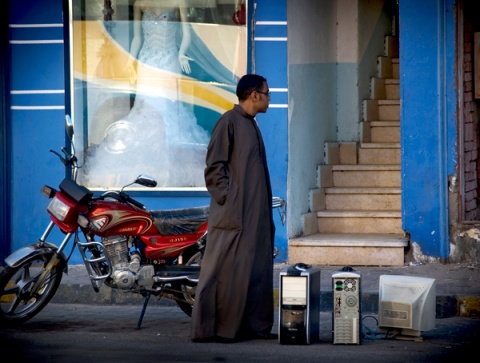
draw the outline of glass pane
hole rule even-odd
[[[246,72],[246,25],[234,15],[238,0],[72,0],[72,15],[73,119],[75,127],[75,145],[81,168],[78,177],[79,182],[92,189],[118,188],[130,183],[142,172],[157,179],[159,188],[204,188],[205,153],[211,131],[217,119],[236,102],[235,89],[238,78]]]

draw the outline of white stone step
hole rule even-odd
[[[370,139],[368,141],[374,143],[391,143],[400,143],[400,121],[370,121],[369,124]],[[362,141],[367,141],[365,139]]]
[[[399,100],[400,98],[400,83],[399,79],[386,79],[385,82],[385,95],[387,100]]]
[[[401,211],[401,192],[400,188],[356,187],[330,187],[325,189],[326,210],[367,210],[378,210]]]
[[[288,259],[290,264],[294,264],[300,262],[316,265],[336,265],[340,266],[344,265],[357,266],[402,266],[404,262],[404,250],[408,245],[408,239],[402,234],[359,234],[353,233],[331,234],[322,234],[318,233],[309,236],[290,239],[288,243],[289,249]]]
[[[331,169],[333,176],[333,186],[338,187],[400,187],[401,183],[400,172],[400,165],[333,165]]]
[[[316,212],[317,218],[317,229],[319,233],[359,233],[363,234],[380,233],[380,234],[391,233],[398,234],[403,233],[401,219],[401,211],[361,210],[351,210],[347,211],[339,210],[322,210]]]
[[[371,165],[400,164],[400,143],[362,143],[358,151],[358,160],[359,164]]]
[[[378,121],[400,121],[400,100],[378,100]]]
[[[399,79],[399,58],[392,58],[392,78]]]
[[[400,100],[400,83],[399,79],[389,78],[381,78],[373,77],[371,80],[370,91],[371,89],[370,99],[375,100]]]
[[[391,36],[386,36],[384,42],[384,52],[385,56],[393,58],[399,56],[399,40],[397,36],[395,36],[389,35]]]
[[[363,100],[363,121],[400,121],[400,100],[373,99]]]
[[[391,57],[383,56],[379,56],[377,59],[377,78],[383,79],[392,78],[393,76],[393,66]]]
[[[373,121],[364,121],[361,123],[362,139],[362,143],[400,143],[400,121]]]

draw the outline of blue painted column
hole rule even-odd
[[[8,47],[8,3],[2,3],[0,6],[0,111],[1,109],[0,118],[0,261],[10,252],[9,236],[10,232],[10,219],[8,211],[10,206],[8,168],[8,135],[6,119],[6,107],[8,95],[6,92],[6,82],[5,78],[7,74],[7,60],[6,56]]]
[[[400,66],[401,108],[401,126],[402,220],[404,230],[410,234],[412,243],[418,243],[423,255],[445,258],[449,255],[448,215],[448,176],[454,174],[457,159],[455,146],[457,137],[455,111],[457,100],[455,88],[455,54],[456,50],[455,33],[454,0],[401,0],[399,4],[400,18]]]
[[[40,192],[42,185],[47,184],[56,187],[65,174],[64,166],[48,150],[58,150],[65,145],[64,110],[65,99],[64,94],[64,63],[63,18],[63,0],[23,0],[21,1],[9,1],[9,34],[7,55],[9,64],[8,81],[9,103],[6,110],[9,135],[9,164],[8,169],[11,204],[9,211],[11,220],[10,248],[14,250],[37,241],[43,232],[49,221],[49,215],[45,212],[49,201]]]

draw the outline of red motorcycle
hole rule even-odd
[[[97,197],[86,188],[76,183],[77,161],[72,143],[72,153],[62,148],[63,155],[51,150],[71,172],[72,178],[65,178],[60,184],[58,190],[46,185],[42,187],[42,193],[51,200],[47,208],[51,220],[39,241],[14,252],[5,259],[5,267],[0,273],[0,324],[16,325],[31,319],[45,307],[57,291],[64,273],[68,273],[68,261],[77,245],[96,293],[102,285],[132,293],[141,294],[145,299],[137,327],[140,328],[150,296],[164,297],[174,300],[184,313],[191,315],[202,257],[206,244],[209,206],[169,210],[147,210],[144,205],[130,197],[123,189],[135,183],[147,187],[155,187],[158,182],[146,175],[141,175],[132,183],[125,186],[119,191],[108,191]],[[58,227],[65,236],[58,246],[47,240],[54,227]],[[73,125],[68,115],[66,121],[66,131],[71,141],[73,136]],[[284,202],[282,198],[274,197],[273,208],[284,208]],[[73,236],[73,242],[68,257],[65,253]],[[285,215],[284,209],[281,215],[283,224]]]

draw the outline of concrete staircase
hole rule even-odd
[[[377,58],[377,77],[371,79],[371,92],[370,99],[364,100],[363,107],[362,137],[360,143],[327,143],[326,148],[326,165],[319,165],[317,171],[317,183],[319,187],[310,191],[310,213],[304,215],[304,237],[289,239],[289,264],[300,262],[317,265],[399,266],[404,264],[405,249],[408,245],[408,239],[402,230],[401,211],[400,144],[400,111],[398,47],[397,37],[387,36],[385,40],[385,55]]]

